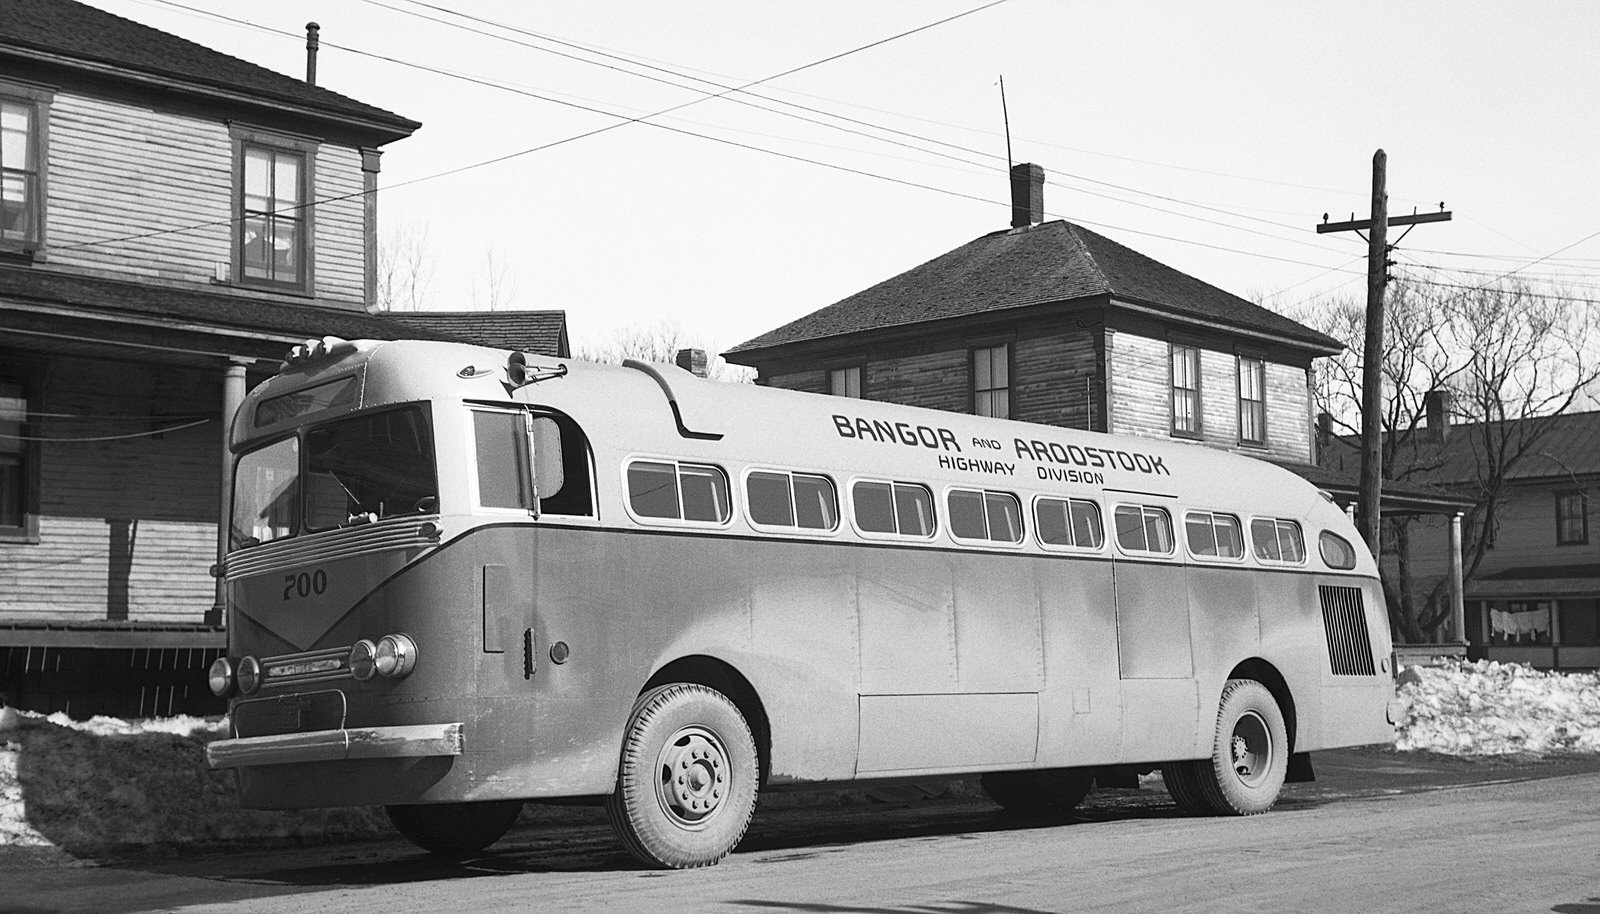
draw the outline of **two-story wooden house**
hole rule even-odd
[[[1338,352],[1343,346],[1330,337],[1174,269],[1083,227],[1064,221],[1042,221],[1044,172],[1037,165],[1018,165],[1012,172],[1014,226],[979,238],[882,283],[732,348],[723,358],[758,369],[758,383],[1099,431],[1178,439],[1303,466],[1314,462],[1310,373],[1313,359]]]
[[[225,425],[249,384],[269,375],[292,343],[310,336],[454,338],[422,325],[404,326],[368,314],[375,287],[375,197],[381,148],[414,132],[417,122],[70,0],[0,0],[0,690],[15,704],[40,710],[146,714],[212,705],[203,672],[223,643],[212,566],[227,516]]]
[[[1464,547],[1465,634],[1471,656],[1556,669],[1594,669],[1600,666],[1600,432],[1600,412],[1585,412],[1488,423],[1452,423],[1446,396],[1399,458],[1419,467],[1416,477],[1455,493],[1476,506],[1470,513]],[[1440,517],[1423,517],[1414,525],[1409,538],[1412,586],[1419,599],[1439,591],[1439,582],[1450,570],[1444,562],[1449,523]],[[1348,445],[1330,457],[1355,459]],[[1493,495],[1492,515],[1483,509]]]

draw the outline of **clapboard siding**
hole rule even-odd
[[[1266,405],[1269,434],[1269,450],[1273,457],[1310,463],[1314,461],[1312,442],[1313,417],[1307,372],[1304,368],[1268,361],[1266,365]]]
[[[1110,394],[1111,432],[1116,433],[1167,438],[1170,428],[1170,394],[1167,362],[1169,345],[1163,340],[1151,339],[1128,333],[1108,333],[1108,371],[1110,379]]]
[[[1201,444],[1253,455],[1299,462],[1310,462],[1309,392],[1303,367],[1266,362],[1267,446],[1240,445],[1239,438],[1237,355],[1203,348],[1200,355]],[[1171,437],[1171,406],[1169,342],[1124,332],[1109,334],[1111,354],[1112,432],[1151,437]]]
[[[226,123],[99,98],[60,92],[50,107],[48,211],[49,253],[51,265],[138,280],[210,283],[217,264],[232,262],[234,187],[233,141]],[[365,212],[360,152],[351,147],[323,142],[316,155],[314,196],[320,203],[313,220],[315,294],[322,304],[361,310],[365,301]]]
[[[783,389],[826,394],[831,392],[828,371],[815,370],[790,373],[762,379],[764,385]]]
[[[221,461],[220,376],[200,371],[91,360],[59,359],[46,372],[41,410],[50,414],[42,420],[41,473],[39,543],[0,549],[0,622],[32,620],[67,622],[106,620],[199,622],[214,600],[214,582],[208,572],[216,551],[217,478]],[[202,424],[182,430],[155,432],[200,420]]]
[[[318,297],[326,303],[337,303],[364,309],[365,297],[365,204],[362,196],[363,176],[359,151],[348,147],[324,144],[319,148],[315,168],[315,197],[320,201],[316,213],[317,260],[315,278]]]
[[[968,350],[959,349],[927,353],[904,354],[868,362],[864,370],[863,393],[869,399],[963,413],[971,413],[970,368]]]
[[[1104,425],[1100,407],[1101,387],[1098,382],[1100,371],[1094,335],[1086,330],[1051,328],[1037,334],[1019,335],[1012,347],[1012,395],[1011,416],[1016,419],[1050,425],[1082,429],[1102,429]]]
[[[1589,478],[1557,485],[1546,483],[1525,483],[1508,486],[1498,508],[1494,547],[1487,552],[1476,576],[1481,579],[1505,570],[1586,565],[1600,572],[1600,493],[1600,480]],[[1448,571],[1448,518],[1428,515],[1412,525],[1411,538],[1412,574],[1419,579],[1437,579]],[[1556,490],[1586,489],[1591,493],[1588,501],[1589,543],[1557,546],[1556,509]],[[1471,542],[1464,542],[1464,548],[1471,548]]]
[[[49,240],[52,265],[98,271],[128,278],[199,282],[211,278],[214,264],[230,257],[232,190],[232,148],[226,124],[156,111],[108,100],[61,93],[50,108]],[[125,240],[116,239],[155,232],[172,233]]]

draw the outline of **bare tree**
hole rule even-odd
[[[379,310],[402,311],[423,311],[427,303],[435,265],[428,249],[428,231],[427,224],[391,223],[378,247],[376,303]]]
[[[584,360],[619,364],[625,359],[672,364],[679,350],[700,349],[708,353],[708,377],[713,380],[747,383],[753,380],[753,370],[743,366],[731,365],[713,354],[715,350],[701,341],[692,340],[676,321],[662,320],[651,324],[631,325],[620,330],[609,340],[598,343],[578,343],[574,348],[574,356]]]
[[[1523,420],[1565,413],[1600,379],[1594,303],[1511,279],[1488,285],[1397,282],[1386,297],[1382,412],[1384,478],[1395,482],[1444,483],[1475,500],[1464,529],[1464,578],[1474,579],[1492,539],[1512,474],[1527,455],[1535,452],[1551,425]],[[1314,383],[1314,396],[1340,433],[1356,435],[1360,421],[1364,305],[1346,299],[1318,304],[1301,319],[1346,343],[1347,350],[1321,364]],[[1382,551],[1394,561],[1397,573],[1385,586],[1394,630],[1408,643],[1427,643],[1450,615],[1445,581],[1434,581],[1424,594],[1411,573],[1411,533],[1416,517],[1386,518]],[[1457,426],[1450,452],[1425,425],[1425,399],[1431,391],[1448,391]],[[1469,447],[1475,468],[1472,480],[1439,479],[1449,453]]]
[[[474,281],[471,291],[472,302],[475,309],[494,311],[514,309],[517,291],[515,272],[495,245],[491,243],[485,251],[485,272],[481,287],[479,281]]]

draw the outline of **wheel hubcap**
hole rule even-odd
[[[697,725],[680,729],[663,747],[658,760],[657,796],[664,812],[680,826],[692,829],[703,827],[719,811],[727,794],[729,773],[728,754],[720,738],[711,730]]]
[[[1234,726],[1230,742],[1230,751],[1233,769],[1240,782],[1248,787],[1255,787],[1266,778],[1271,766],[1273,750],[1269,728],[1258,714],[1251,712],[1241,716]]]

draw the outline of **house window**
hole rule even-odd
[[[1002,345],[972,350],[973,376],[973,411],[975,415],[1009,419],[1010,407],[1009,360],[1009,345]]]
[[[1555,493],[1556,509],[1557,545],[1580,545],[1588,543],[1587,505],[1587,495],[1581,491],[1563,491]]]
[[[862,398],[862,371],[859,366],[830,370],[829,375],[830,393],[835,396],[858,398]]]
[[[46,173],[46,132],[48,105],[52,95],[47,91],[0,80],[0,251],[31,253],[42,249],[44,240]]]
[[[1172,343],[1170,353],[1171,382],[1172,434],[1197,437],[1201,434],[1200,375],[1200,351],[1196,347]]]
[[[1242,444],[1266,444],[1265,382],[1264,373],[1265,365],[1264,360],[1242,356],[1238,360],[1238,397],[1239,439]]]
[[[235,247],[235,274],[243,284],[268,286],[297,291],[310,290],[313,216],[312,196],[315,143],[240,129],[235,132],[237,181]]]
[[[0,378],[0,541],[31,542],[37,540],[36,487],[37,446],[30,438],[28,419],[29,407],[28,389],[24,383],[14,379]]]

